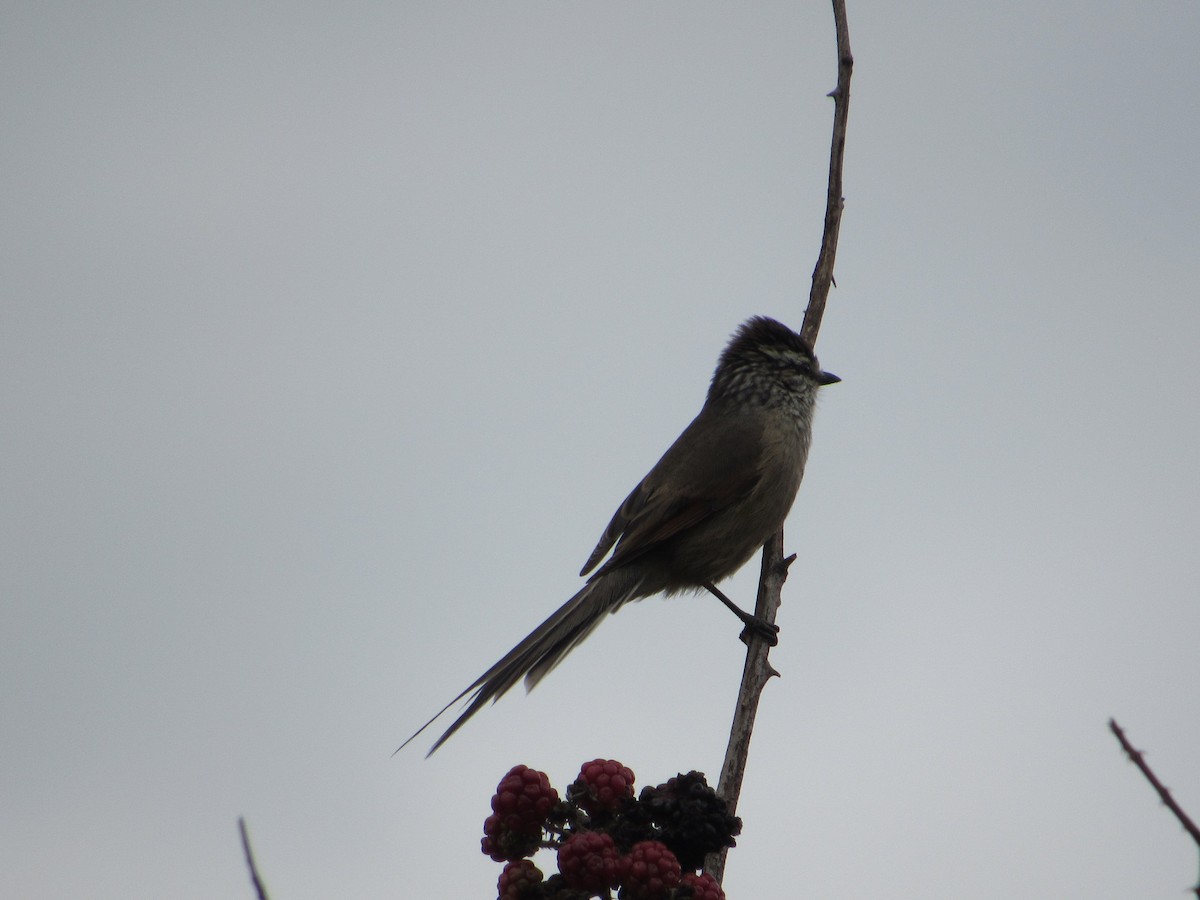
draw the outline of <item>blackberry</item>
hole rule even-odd
[[[587,900],[595,896],[594,893],[569,887],[561,874],[555,874],[546,879],[542,886],[544,900]]]
[[[707,783],[702,773],[694,771],[679,775],[664,784],[643,789],[638,801],[659,831],[659,839],[674,852],[684,870],[695,871],[701,868],[706,854],[735,844],[735,837],[741,831],[741,820],[729,814],[727,805]]]

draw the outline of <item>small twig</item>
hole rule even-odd
[[[246,861],[256,893],[258,900],[269,900],[265,887],[259,875],[249,840],[244,818],[239,817],[238,822],[239,831]]]
[[[731,814],[735,813],[749,756],[749,747],[760,696],[768,680],[779,674],[768,662],[769,645],[761,636],[750,636],[738,700],[717,790],[718,794],[727,804]],[[781,588],[794,555],[783,560],[783,535],[780,531],[764,546],[760,582],[755,615],[773,623],[781,600]],[[718,881],[722,882],[728,847],[707,855],[704,870]]]
[[[1114,719],[1109,719],[1109,728],[1116,737],[1127,756],[1139,769],[1155,790],[1164,804],[1174,815],[1200,849],[1200,830],[1197,826],[1175,801],[1170,792],[1159,780],[1145,761],[1143,752],[1135,749],[1127,739],[1124,732]],[[1200,882],[1191,890],[1200,898]]]
[[[1164,804],[1170,810],[1200,849],[1200,829],[1177,804],[1166,787],[1158,779],[1145,761],[1143,753],[1133,748],[1127,739],[1124,732],[1114,719],[1110,719],[1109,727],[1120,743],[1125,752],[1155,789]]]
[[[811,346],[815,345],[832,280],[844,201],[843,192],[843,173],[853,59],[849,43],[848,26],[844,0],[832,0],[835,24],[838,64],[837,87],[829,94],[834,100],[834,118],[824,227],[821,247],[813,273],[808,306],[805,313],[801,334]]]
[[[843,205],[842,178],[853,58],[850,50],[845,0],[832,0],[838,58],[837,88],[829,95],[834,99],[834,118],[824,231],[801,332],[810,346],[814,346],[831,285]],[[761,693],[768,680],[779,673],[768,663],[769,643],[758,638],[750,640],[726,755],[722,768],[718,791],[733,814],[736,810],[749,753],[749,745]],[[783,534],[781,530],[764,545],[759,592],[754,616],[773,625],[781,602],[781,588],[793,557],[783,558]],[[708,856],[704,869],[720,883],[723,879],[726,852],[722,850]]]

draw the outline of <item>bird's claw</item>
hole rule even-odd
[[[752,639],[757,638],[765,642],[768,646],[775,647],[778,643],[779,626],[757,617],[749,616],[744,621],[744,628],[739,637],[742,642],[749,645]]]

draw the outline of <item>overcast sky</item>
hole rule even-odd
[[[691,769],[718,774],[743,661],[738,622],[710,597],[645,600],[610,619],[530,696],[514,690],[426,761],[423,742],[392,758],[397,744],[577,589],[577,573],[614,509],[700,407],[717,354],[739,322],[758,312],[800,325],[821,230],[836,61],[831,14],[824,2],[43,3],[0,7],[0,895],[27,898],[251,898],[235,825],[245,815],[273,898],[493,897],[500,868],[478,851],[493,786],[517,762],[545,769],[561,790],[591,757],[618,757],[647,785]],[[1115,715],[1192,816],[1200,816],[1200,425],[1196,349],[1200,326],[1200,2],[984,2],[849,0],[855,66],[837,283],[816,349],[843,382],[824,391],[805,483],[785,535],[798,560],[786,587],[774,681],[764,695],[740,809],[746,827],[727,869],[729,898],[1179,898],[1196,880],[1196,852],[1104,727]],[[749,606],[754,564],[727,586]]]

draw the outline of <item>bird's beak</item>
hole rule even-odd
[[[830,372],[821,372],[817,378],[818,383],[822,385],[827,385],[839,382],[843,379]]]

